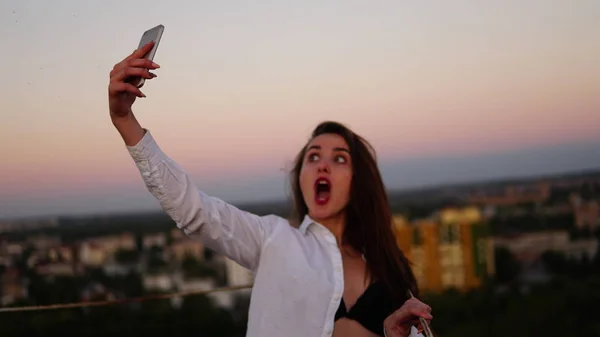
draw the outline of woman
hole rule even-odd
[[[254,272],[255,276],[249,312],[247,336],[347,336],[351,337],[374,336],[404,337],[417,335],[418,318],[432,319],[430,307],[416,299],[407,297],[408,290],[417,295],[418,289],[408,262],[395,244],[391,229],[392,220],[384,187],[375,161],[366,142],[339,123],[326,122],[317,127],[309,142],[298,154],[292,176],[297,224],[293,226],[285,219],[273,215],[259,216],[242,211],[229,204],[198,191],[191,179],[179,166],[163,153],[148,131],[140,126],[130,108],[137,97],[146,97],[141,91],[126,81],[133,76],[141,76],[149,80],[157,76],[148,71],[160,66],[142,58],[152,47],[152,42],[134,52],[114,67],[110,74],[109,95],[110,116],[139,170],[148,189],[178,226],[190,237],[199,239],[208,247],[226,256]]]

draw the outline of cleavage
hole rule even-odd
[[[370,282],[365,277],[367,271],[367,267],[365,262],[361,256],[350,255],[348,254],[343,254],[342,259],[344,275],[344,290],[342,298],[342,304],[348,313],[354,306],[367,289]]]

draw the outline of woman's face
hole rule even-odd
[[[349,201],[352,176],[352,165],[349,147],[343,137],[335,134],[322,134],[311,140],[307,147],[299,177],[300,186],[304,200],[308,208],[309,216],[316,221],[323,221],[339,215],[345,208]]]

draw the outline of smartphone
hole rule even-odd
[[[160,41],[165,27],[161,24],[144,32],[139,42],[138,49],[150,42],[150,41],[154,41],[153,48],[143,57],[152,61],[153,61]],[[127,81],[132,84],[138,88],[140,88],[145,84],[145,79],[141,77],[133,77]]]
[[[423,327],[423,331],[422,334],[426,337],[434,337],[430,326],[428,322],[428,321],[421,317],[419,317],[419,319],[422,329]],[[414,296],[410,290],[407,290],[407,294],[409,298],[414,298]]]

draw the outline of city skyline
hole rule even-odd
[[[303,144],[314,126],[323,119],[344,122],[373,143],[378,152],[384,178],[390,189],[524,174],[529,175],[600,167],[600,125],[595,122],[600,111],[600,23],[595,19],[600,12],[600,4],[593,1],[567,2],[493,2],[478,4],[464,2],[410,3],[315,2],[283,4],[212,4],[190,3],[183,6],[154,1],[83,3],[69,0],[54,4],[40,1],[0,3],[0,36],[9,48],[0,57],[7,68],[0,89],[5,96],[0,102],[3,119],[0,135],[1,174],[0,179],[0,217],[118,211],[124,208],[156,208],[107,115],[106,87],[111,66],[135,48],[143,31],[160,23],[167,27],[155,59],[162,67],[143,90],[149,97],[136,103],[135,110],[142,124],[152,132],[162,148],[191,174],[205,191],[228,200],[264,200],[286,196],[284,169]],[[485,166],[484,159],[496,164]]]

